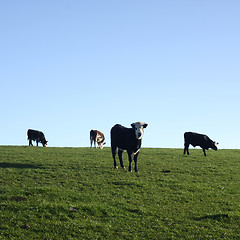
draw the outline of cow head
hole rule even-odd
[[[45,141],[41,142],[43,146],[43,147],[47,147],[48,141]]]
[[[98,145],[100,149],[104,149],[103,148],[106,143],[107,142],[98,142]]]
[[[136,131],[135,132],[136,137],[139,141],[142,137],[143,133],[143,129],[147,127],[148,125],[148,124],[140,122],[135,122],[137,123],[133,123],[131,124],[132,128]]]
[[[211,142],[213,143],[211,148],[216,151],[219,149],[217,147],[219,143],[215,142]]]

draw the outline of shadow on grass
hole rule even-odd
[[[216,214],[214,215],[208,215],[201,217],[195,218],[195,220],[199,221],[204,220],[208,220],[223,221],[228,221],[230,220],[230,216],[227,214]]]
[[[17,163],[13,163],[1,162],[0,164],[0,168],[17,168],[21,169],[25,168],[29,168],[33,169],[42,168],[42,166],[30,164]]]

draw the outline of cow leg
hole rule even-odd
[[[112,155],[114,162],[114,168],[117,169],[118,169],[117,163],[116,160],[116,156],[117,148],[116,147],[112,147],[111,149],[112,151]]]
[[[134,155],[135,168],[135,172],[138,172],[137,160],[139,152],[138,153]]]
[[[33,140],[29,139],[29,146],[33,146],[32,141]]]
[[[94,141],[95,147],[96,150],[97,148],[97,141]]]
[[[129,151],[128,153],[129,163],[129,172],[132,172],[132,155]]]
[[[124,169],[127,169],[124,167],[123,160],[123,151],[119,149],[118,150],[118,155],[121,167]]]
[[[92,149],[92,145],[93,141],[94,140],[90,139],[90,146]]]
[[[38,146],[38,141],[36,141],[36,146]]]
[[[205,149],[203,147],[204,156],[207,156],[206,153]]]
[[[184,146],[185,146],[184,151],[184,155],[187,151],[188,156],[189,155],[189,151],[188,147],[189,149],[189,144],[185,143]]]

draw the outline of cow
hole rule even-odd
[[[219,143],[212,141],[207,135],[191,132],[185,132],[184,135],[184,153],[185,155],[186,151],[189,156],[189,151],[188,149],[190,144],[195,147],[198,146],[200,146],[203,150],[204,155],[206,156],[206,151],[204,150],[208,150],[210,148],[216,151],[217,151],[218,148],[217,147]]]
[[[45,137],[43,133],[43,132],[36,130],[28,129],[27,134],[29,142],[29,146],[33,146],[32,141],[36,141],[36,143],[37,147],[39,142],[42,143],[43,147],[46,147],[48,142],[49,141],[46,141]]]
[[[98,145],[98,147],[101,149],[103,149],[103,146],[107,143],[103,141],[105,140],[104,134],[97,130],[91,130],[90,133],[90,144],[92,149],[92,145],[93,141],[96,149],[97,147],[97,143]]]
[[[140,122],[130,124],[132,128],[127,128],[119,124],[114,125],[112,128],[110,133],[111,137],[111,145],[112,155],[114,162],[114,168],[116,169],[118,168],[116,160],[116,155],[117,149],[118,147],[118,155],[120,162],[121,168],[125,169],[123,162],[122,155],[123,155],[123,151],[126,150],[128,154],[129,163],[129,167],[128,169],[131,173],[132,169],[132,153],[134,156],[135,168],[135,172],[138,172],[137,160],[141,145],[143,133],[143,129],[147,127],[149,125],[148,124]]]

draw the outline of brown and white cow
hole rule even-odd
[[[98,147],[101,149],[103,149],[103,147],[106,143],[104,141],[105,139],[104,134],[97,130],[91,130],[90,133],[90,141],[91,147],[92,149],[92,145],[93,141],[96,149],[97,147],[97,143],[98,145]]]

